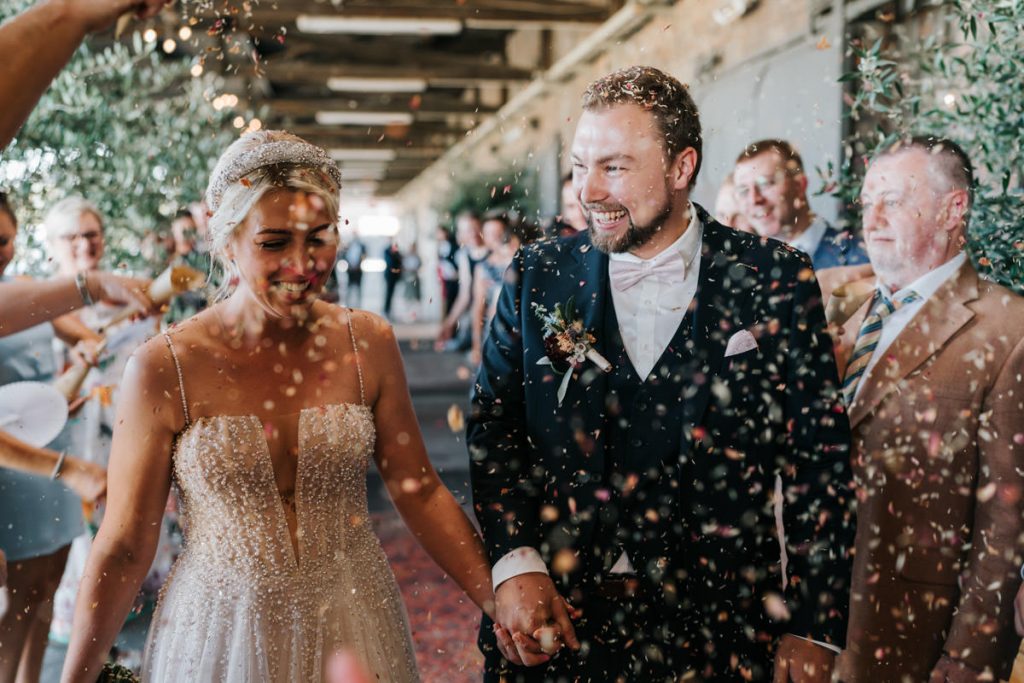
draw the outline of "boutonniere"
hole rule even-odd
[[[534,313],[542,323],[544,347],[547,355],[539,360],[537,365],[550,365],[556,373],[563,375],[557,394],[559,407],[566,393],[573,371],[580,369],[586,360],[590,360],[604,372],[611,371],[611,365],[593,346],[596,339],[584,326],[576,311],[574,298],[570,297],[564,305],[556,305],[552,311],[537,303],[532,304]]]

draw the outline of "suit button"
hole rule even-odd
[[[631,444],[634,448],[639,448],[643,446],[645,442],[641,439],[639,438],[636,438],[632,439]]]

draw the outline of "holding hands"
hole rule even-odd
[[[514,664],[522,666],[534,666],[546,663],[565,645],[576,651],[580,648],[571,620],[581,617],[581,612],[572,606],[558,592],[549,576],[538,572],[530,572],[513,577],[501,583],[495,594],[496,616],[494,628],[499,649],[503,656]]]
[[[835,657],[834,652],[811,641],[787,634],[781,637],[777,647],[774,670],[774,683],[827,683],[832,680]]]
[[[983,677],[982,673],[958,659],[954,658],[947,654],[943,654],[932,671],[928,683],[975,683],[981,680],[993,680],[990,673]]]

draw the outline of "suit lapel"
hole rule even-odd
[[[837,371],[840,378],[845,377],[846,369],[858,332],[874,294],[876,287],[875,277],[871,277],[849,282],[834,289],[825,306],[825,316],[830,328],[830,333],[836,335],[835,351]]]
[[[696,386],[696,392],[685,402],[682,440],[683,452],[689,452],[693,436],[693,428],[702,417],[708,405],[711,388],[710,378],[723,361],[729,332],[723,325],[725,314],[733,315],[736,302],[725,300],[722,285],[729,263],[735,259],[725,237],[726,231],[701,210],[700,218],[704,226],[697,291],[691,304],[692,338],[694,345],[694,371],[691,376]]]
[[[581,440],[578,423],[571,419],[560,420],[563,427],[562,443],[580,450],[590,469],[603,472],[604,454],[603,426],[607,385],[607,375],[589,360],[584,365],[569,382],[562,410],[569,408],[583,419]],[[561,275],[567,285],[565,297],[554,303],[564,303],[570,296],[574,297],[576,308],[585,328],[595,337],[594,348],[607,358],[607,340],[603,339],[605,302],[608,295],[608,257],[592,245],[589,239],[583,239],[572,249],[573,260],[568,272]]]
[[[574,291],[576,305],[583,318],[584,327],[592,332],[596,339],[593,347],[604,355],[606,342],[603,338],[605,302],[608,292],[608,256],[599,250],[587,240],[578,245],[573,251],[576,267],[572,274],[570,285]]]
[[[900,382],[932,356],[939,352],[956,333],[973,318],[974,312],[965,305],[978,298],[978,277],[972,266],[967,262],[929,298],[923,307],[884,352],[885,357],[878,360],[869,372],[860,381],[864,384],[849,409],[850,427],[854,427],[873,411],[884,398],[897,389]],[[858,327],[863,316],[857,315]]]

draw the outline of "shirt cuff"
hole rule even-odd
[[[823,647],[832,651],[837,654],[841,654],[842,649],[835,645],[793,634],[791,634],[795,637],[811,642],[819,646]]]
[[[537,572],[549,574],[548,570],[538,551],[532,547],[522,546],[511,551],[498,560],[492,568],[492,584],[495,591],[500,584],[509,579],[522,574]]]

